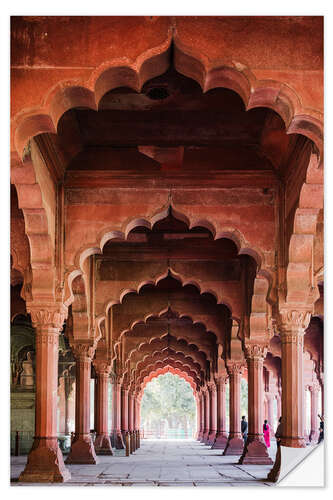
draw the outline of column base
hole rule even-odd
[[[243,453],[238,463],[241,464],[269,465],[274,464],[268,453],[268,450],[262,436],[251,436],[249,435],[246,443],[244,447]]]
[[[201,430],[198,434],[197,438],[196,439],[196,440],[201,441],[203,437],[203,433]]]
[[[110,437],[106,434],[99,434],[101,435],[97,435],[94,444],[95,451],[97,455],[113,455],[112,446],[111,447]]]
[[[306,443],[304,438],[303,436],[301,437],[294,437],[296,438],[290,437],[282,437],[281,440],[281,445],[287,447],[298,448],[302,448],[306,447]]]
[[[244,447],[244,442],[243,438],[238,436],[238,435],[231,436],[229,435],[228,441],[223,453],[224,457],[226,455],[242,455]]]
[[[123,449],[125,448],[124,443],[123,437],[120,431],[117,431],[116,435],[115,436],[115,448],[118,449]]]
[[[204,431],[201,442],[205,444],[207,444],[208,437],[209,433],[208,429],[207,431]]]
[[[217,433],[215,440],[211,448],[212,449],[225,449],[227,444],[228,438],[226,434],[221,433]]]
[[[31,450],[28,456],[28,460],[24,470],[19,477],[19,482],[40,483],[55,483],[68,481],[71,477],[69,470],[65,466],[62,454],[58,444],[57,438],[37,438],[36,436]]]
[[[65,462],[67,464],[98,464],[98,459],[95,452],[94,445],[91,438],[90,434],[80,435],[74,438],[71,448],[70,452]]]
[[[208,436],[207,444],[212,445],[215,441],[217,432],[215,431],[211,431]]]

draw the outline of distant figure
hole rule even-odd
[[[319,434],[318,445],[324,438],[324,418],[318,414],[318,416],[320,420]]]
[[[248,424],[245,416],[242,416],[241,425],[241,431],[244,442],[245,443],[246,443],[248,431]]]
[[[282,431],[282,417],[280,417],[279,420],[278,426],[275,433],[276,441],[278,447],[279,447],[281,443]]]
[[[263,429],[263,431],[265,442],[268,449],[270,446],[270,427],[267,420],[264,420]]]

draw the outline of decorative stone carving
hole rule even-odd
[[[47,309],[44,307],[33,306],[27,307],[27,309],[31,316],[32,323],[35,328],[46,327],[55,328],[59,330],[63,327],[64,321],[67,317],[68,311],[67,307],[62,304],[56,306],[52,305],[47,307]]]
[[[244,371],[245,365],[244,361],[238,361],[228,360],[227,362],[227,366],[228,374],[231,375],[235,375],[237,374],[242,375],[243,371]]]
[[[248,343],[248,341],[245,345],[246,357],[255,360],[262,360],[266,357],[268,349],[268,345],[266,344],[254,343]]]
[[[96,359],[93,361],[93,365],[98,376],[109,377],[111,370],[111,365],[105,360],[100,360]]]
[[[281,309],[280,312],[279,325],[282,335],[287,334],[291,331],[299,330],[304,332],[304,330],[308,327],[311,317],[311,312],[307,310],[299,309]]]
[[[94,355],[96,347],[96,343],[91,344],[91,342],[87,343],[79,342],[81,343],[78,343],[72,344],[73,355],[77,361],[91,361]]]

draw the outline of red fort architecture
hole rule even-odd
[[[70,464],[97,464],[103,454],[114,460],[114,449],[124,448],[128,434],[132,452],[140,446],[140,402],[147,383],[163,373],[175,373],[191,384],[197,405],[197,439],[240,464],[272,465],[272,476],[278,477],[278,458],[275,467],[263,437],[263,420],[267,419],[274,437],[277,419],[282,416],[282,447],[301,448],[318,442],[319,414],[324,415],[323,308],[323,17],[246,17],[116,17],[20,16],[11,18],[11,369],[12,431],[24,430],[19,424],[27,397],[31,402],[31,440],[26,464],[18,479],[23,482],[63,482],[70,479]],[[241,433],[240,387],[242,378],[248,382],[248,436],[245,443]],[[64,458],[59,434],[68,434],[73,421],[71,446]],[[95,404],[90,403],[91,378],[95,381]],[[94,435],[92,439],[90,415],[94,413]],[[231,397],[226,400],[227,384]]]

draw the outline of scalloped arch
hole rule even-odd
[[[180,370],[171,366],[165,366],[167,367],[157,369],[157,370],[151,372],[149,376],[146,377],[142,383],[141,388],[141,390],[142,394],[147,384],[159,376],[167,373],[171,373],[178,376],[183,379],[190,384],[191,387],[193,391],[194,395],[196,395],[196,386],[194,381],[187,373]]]
[[[164,43],[143,53],[131,65],[120,58],[104,63],[94,70],[87,81],[69,80],[61,81],[50,90],[39,108],[17,113],[13,119],[15,147],[21,157],[26,144],[31,137],[43,132],[56,133],[58,123],[61,116],[68,110],[79,106],[97,110],[102,96],[115,88],[126,86],[139,92],[146,81],[163,74],[170,67],[170,47],[172,38],[171,34]],[[193,49],[184,45],[178,37],[174,34],[174,57],[173,64],[178,72],[198,82],[204,92],[214,88],[227,88],[237,93],[242,99],[247,110],[257,107],[267,107],[278,113],[284,121],[287,134],[297,133],[306,136],[316,144],[321,156],[323,152],[323,126],[321,113],[302,108],[301,99],[290,86],[278,81],[270,80],[257,80],[251,70],[243,64],[216,59],[213,64],[205,57],[204,53],[194,53]]]

